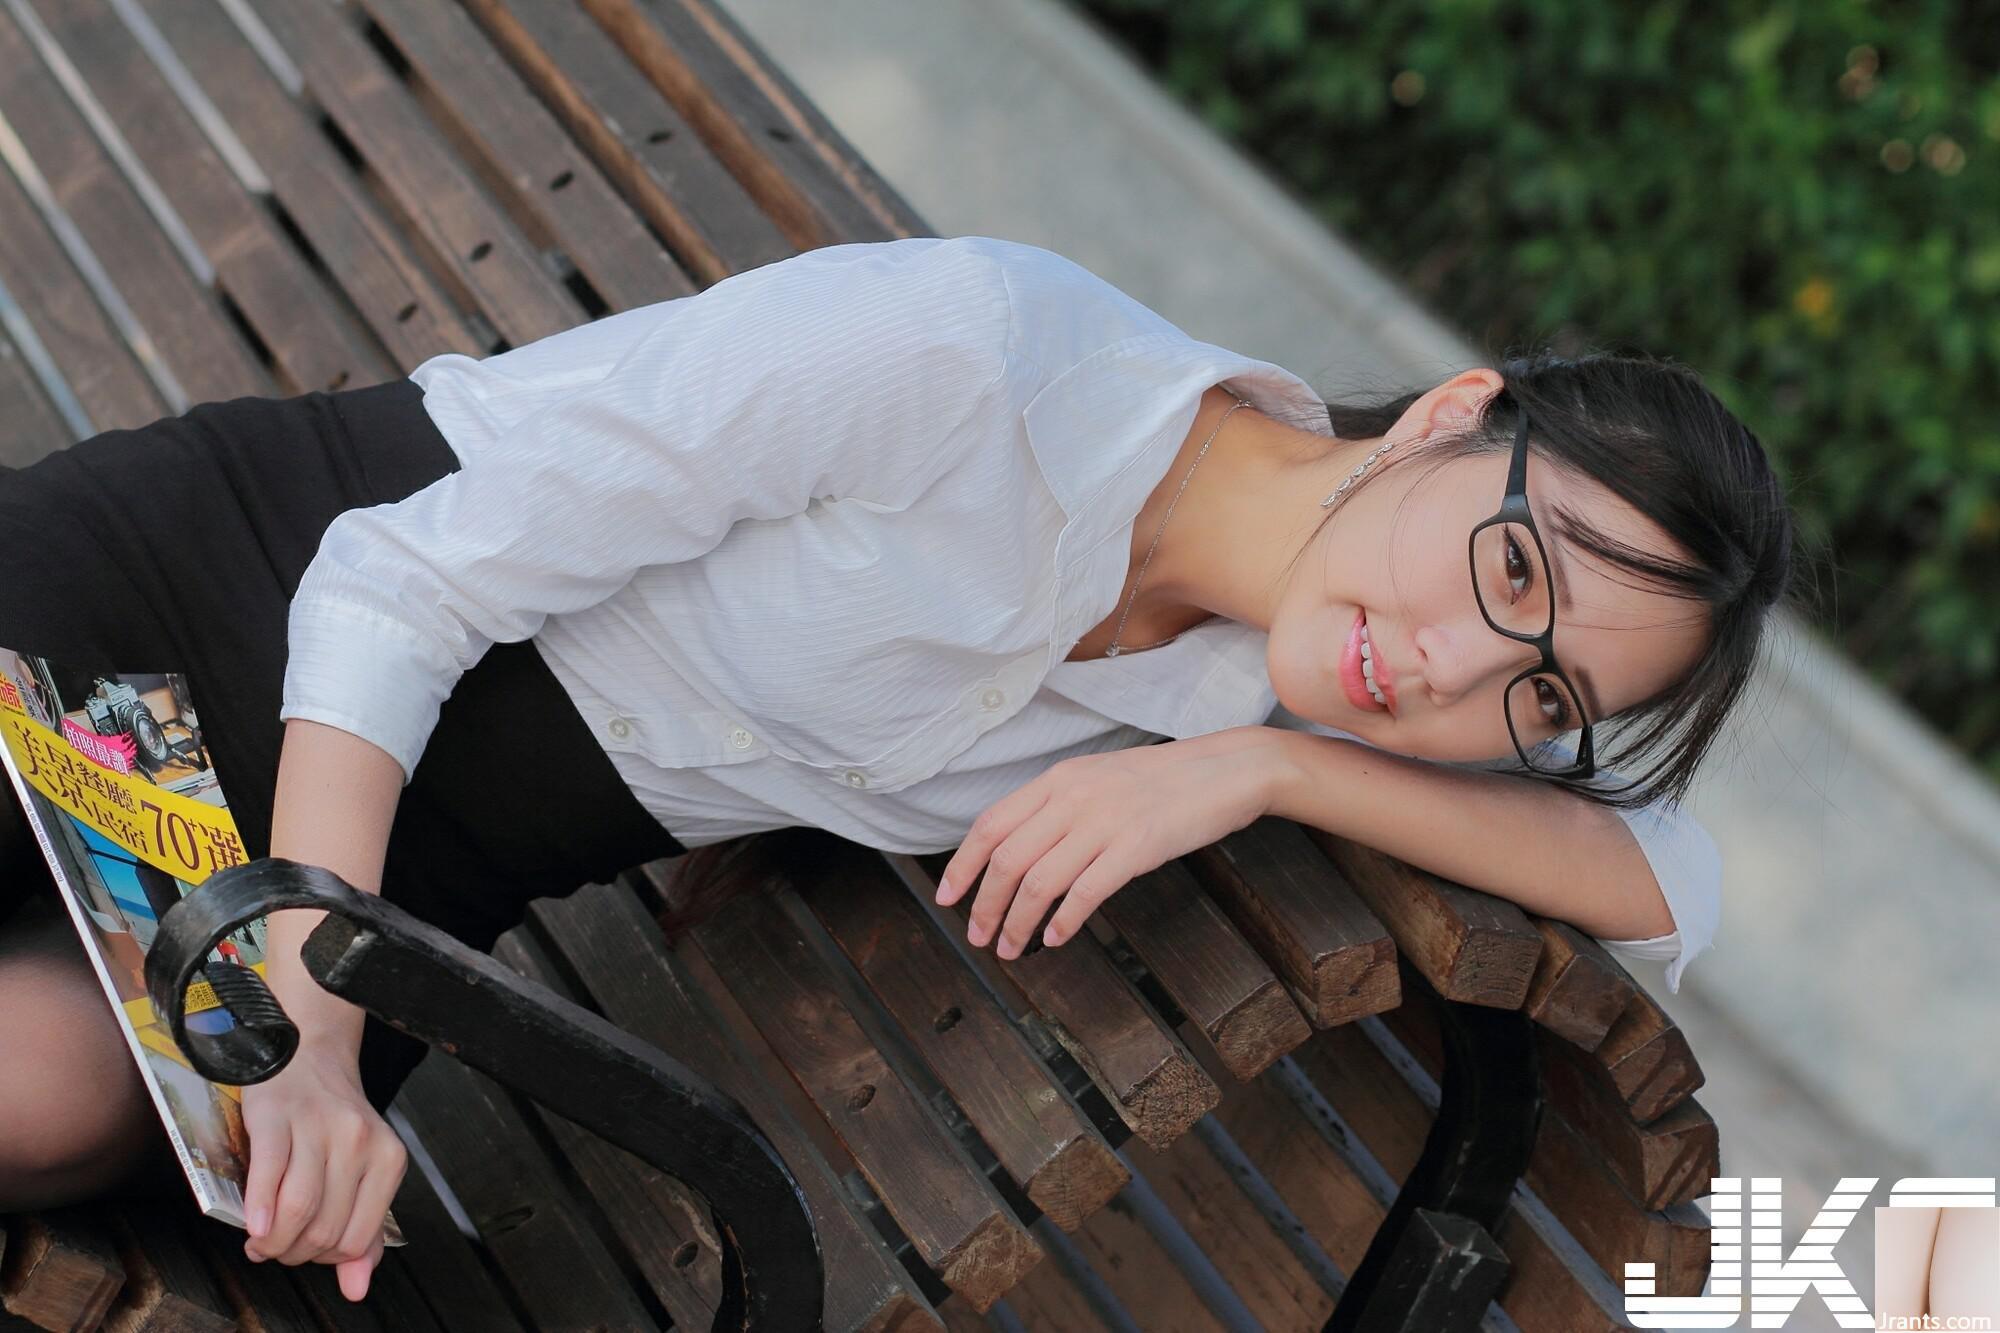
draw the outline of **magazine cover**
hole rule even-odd
[[[196,707],[183,674],[79,671],[25,649],[0,647],[0,755],[102,984],[119,1016],[133,1054],[204,1214],[244,1227],[243,1200],[249,1147],[238,1088],[211,1083],[191,1067],[154,1011],[144,984],[144,962],[163,912],[212,874],[247,859],[203,738]],[[265,923],[260,917],[221,942],[211,958],[232,960],[264,974]],[[234,1022],[204,981],[189,988],[186,1019],[191,1029],[219,1033]],[[401,1243],[392,1218],[385,1229],[389,1244]]]

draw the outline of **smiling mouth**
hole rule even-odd
[[[1375,651],[1370,639],[1370,631],[1363,611],[1360,632],[1362,671],[1365,686],[1373,698],[1385,708],[1393,712],[1394,690],[1388,670],[1375,660]]]

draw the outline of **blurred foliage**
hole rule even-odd
[[[1768,446],[1797,506],[1820,579],[1808,587],[1822,628],[1954,741],[2000,777],[2000,14],[1993,1],[1878,3],[1843,0],[1072,0],[1216,130],[1236,143],[1439,313],[1489,349],[1547,339],[1563,351],[1643,349],[1690,364]]]

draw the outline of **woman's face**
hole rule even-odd
[[[1534,646],[1507,638],[1488,626],[1475,599],[1467,547],[1472,528],[1500,508],[1510,457],[1503,451],[1432,464],[1413,453],[1398,457],[1393,447],[1340,502],[1291,572],[1273,617],[1267,648],[1268,673],[1281,704],[1302,717],[1336,727],[1393,752],[1443,761],[1481,761],[1514,756],[1505,710],[1507,684],[1539,659]],[[1594,727],[1676,680],[1696,662],[1706,636],[1700,605],[1629,585],[1630,573],[1606,565],[1556,535],[1555,504],[1579,513],[1603,535],[1663,555],[1675,554],[1665,534],[1630,505],[1589,479],[1559,469],[1529,453],[1526,494],[1553,569],[1557,606],[1552,643],[1556,661],[1583,696],[1583,706]],[[1530,570],[1502,540],[1481,542],[1479,577],[1490,609],[1532,592],[1525,583],[1550,571]],[[1342,654],[1353,656],[1358,621],[1366,624],[1376,682],[1389,700],[1386,706],[1342,683]],[[1544,728],[1522,742],[1560,735],[1574,749],[1576,724],[1547,721],[1555,696],[1543,692],[1530,716]],[[1514,529],[1530,562],[1535,556],[1524,530]]]

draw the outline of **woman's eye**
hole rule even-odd
[[[1528,584],[1532,582],[1532,567],[1510,532],[1505,534],[1505,562],[1509,584],[1514,587],[1515,600],[1526,593]],[[1521,586],[1514,586],[1517,578],[1521,581]]]
[[[1559,732],[1567,729],[1570,712],[1564,692],[1545,679],[1537,677],[1534,682],[1541,710],[1546,720]]]

